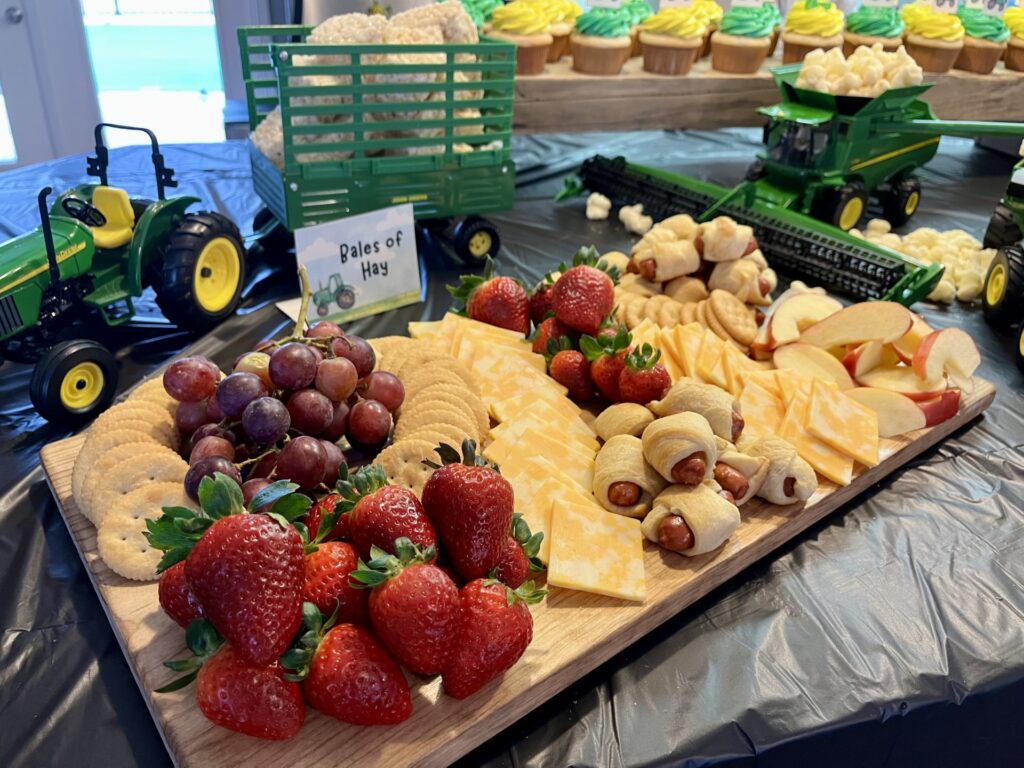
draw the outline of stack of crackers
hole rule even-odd
[[[195,509],[194,503],[184,494],[183,482],[189,465],[178,455],[179,435],[174,424],[174,402],[164,390],[161,378],[156,377],[136,388],[126,399],[100,415],[86,433],[86,439],[76,459],[72,476],[72,493],[77,507],[97,529],[98,554],[113,571],[126,578],[137,580],[157,579],[156,568],[163,553],[151,548],[146,537],[146,520],[160,517],[163,506],[182,506]]]
[[[668,328],[695,322],[710,330],[725,341],[730,341],[746,352],[756,336],[757,328],[757,309],[745,304],[728,291],[718,289],[711,291],[707,298],[693,302],[681,303],[665,294],[645,295],[616,288],[617,318],[632,331],[647,320],[660,327]]]

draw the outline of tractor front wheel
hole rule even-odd
[[[356,295],[352,288],[346,286],[338,291],[336,297],[336,301],[339,307],[343,310],[347,310],[354,306],[356,299]]]
[[[998,250],[987,272],[982,296],[984,317],[993,326],[1003,329],[1008,328],[1024,318],[1024,250],[1020,246],[1010,245]]]
[[[1008,207],[1000,203],[996,207],[990,219],[983,240],[983,247],[988,248],[998,248],[1019,243],[1024,239],[1024,234],[1013,213]]]
[[[845,231],[854,227],[860,220],[866,208],[868,196],[865,186],[860,181],[853,181],[835,189],[822,192],[816,201],[812,214],[816,217]]]
[[[477,216],[470,216],[458,223],[453,234],[452,245],[455,255],[468,266],[480,266],[488,256],[496,257],[500,249],[500,239],[497,229],[494,224],[485,218]]]
[[[917,210],[920,202],[921,186],[918,178],[911,176],[891,182],[888,189],[882,196],[882,204],[885,217],[894,228],[906,224]]]
[[[157,281],[157,303],[166,317],[184,330],[197,333],[205,332],[233,313],[239,301],[246,270],[246,252],[237,226],[225,216],[210,212],[188,214],[168,239]]]
[[[77,424],[89,420],[107,408],[115,397],[117,380],[117,365],[113,356],[103,345],[90,340],[78,339],[58,343],[42,356],[35,366],[30,382],[30,398],[37,412],[49,421],[65,424]]]

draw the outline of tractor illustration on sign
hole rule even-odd
[[[0,352],[11,359],[35,363],[29,394],[38,413],[48,420],[76,423],[88,420],[107,407],[116,393],[117,367],[112,353],[96,340],[76,338],[75,320],[97,314],[107,326],[123,325],[134,317],[133,300],[152,286],[162,313],[180,328],[192,332],[205,332],[236,310],[246,271],[246,252],[237,226],[229,218],[214,212],[188,210],[201,200],[193,196],[165,197],[166,188],[177,186],[172,169],[165,167],[156,136],[148,129],[104,123],[95,128],[96,155],[87,159],[87,175],[98,177],[99,183],[82,184],[59,194],[49,209],[46,201],[53,190],[47,186],[38,195],[40,227],[0,245]],[[108,185],[108,151],[103,140],[104,127],[144,132],[150,138],[158,199],[130,198],[126,189]]]
[[[342,311],[352,308],[356,301],[356,294],[354,288],[345,284],[339,274],[335,273],[330,276],[327,287],[320,285],[312,296],[312,301],[316,307],[317,314],[323,318],[330,313],[330,304],[335,302]]]

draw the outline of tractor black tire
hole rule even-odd
[[[1017,245],[1009,245],[998,250],[986,274],[982,296],[984,317],[991,325],[999,329],[1007,329],[1024,319],[1024,249]]]
[[[58,343],[49,349],[36,363],[31,377],[29,391],[32,403],[38,413],[49,421],[62,424],[75,425],[88,421],[109,407],[116,393],[118,373],[116,359],[102,344],[86,339],[76,339]]]
[[[987,226],[983,241],[984,248],[1001,248],[1005,246],[1019,244],[1024,238],[1024,233],[1010,209],[1000,203],[995,208]]]
[[[856,225],[867,208],[868,194],[866,188],[862,182],[852,181],[840,187],[820,193],[812,208],[812,216],[841,229],[848,230]],[[859,214],[856,220],[851,222],[847,219],[855,209],[848,206],[855,206],[854,200],[859,200]]]
[[[1017,341],[1015,353],[1016,364],[1019,370],[1024,374],[1024,325],[1023,323],[1018,331],[1016,342]]]
[[[921,194],[921,187],[920,180],[912,175],[892,182],[881,198],[885,219],[894,227],[902,226],[910,220],[918,208]]]
[[[278,263],[281,257],[294,248],[294,237],[282,223],[278,222],[265,236],[256,241],[273,263]],[[270,209],[264,207],[259,210],[252,221],[253,233],[257,232],[270,222],[277,221]]]
[[[495,225],[486,218],[478,216],[468,216],[456,225],[452,239],[452,246],[455,256],[468,266],[479,266],[483,264],[487,256],[494,258],[499,254],[501,242],[499,234]]]
[[[317,314],[321,317],[325,317],[329,312],[329,307],[325,304],[319,304],[316,308]]]
[[[336,302],[341,310],[346,310],[354,306],[356,299],[356,295],[352,288],[347,286],[338,291],[336,298]]]
[[[246,252],[237,226],[225,216],[210,211],[186,215],[180,225],[169,235],[156,281],[157,303],[164,315],[181,329],[194,333],[204,333],[232,314],[236,309],[244,283],[246,272]],[[197,291],[197,280],[209,280],[217,275],[210,273],[211,268],[200,263],[206,248],[219,239],[226,250],[212,253],[214,264],[221,260],[223,286],[208,283],[209,296],[204,304],[202,286]]]

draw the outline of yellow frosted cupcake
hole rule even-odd
[[[666,8],[651,16],[642,23],[639,35],[644,62],[644,71],[664,75],[684,75],[689,71],[700,52],[706,36],[706,26],[701,17],[692,6]]]
[[[547,62],[552,63],[559,61],[568,51],[569,39],[574,27],[576,18],[584,12],[573,0],[515,0],[515,2],[525,2],[535,4],[548,21],[548,33],[552,35],[553,41],[547,53]]]
[[[922,2],[917,2],[903,7],[900,12],[906,25],[904,42],[907,51],[925,72],[940,73],[947,72],[951,69],[964,46],[964,27],[959,17],[954,13],[942,13],[934,11],[930,6]]]
[[[1005,65],[1007,69],[1018,71],[1024,71],[1024,7],[1015,7],[1006,9],[1003,20],[1010,32],[1010,36],[1005,56]]]
[[[541,7],[537,3],[518,0],[495,9],[492,15],[489,35],[493,38],[515,43],[517,47],[516,73],[520,75],[534,75],[542,73],[553,38],[549,31],[549,22]]]
[[[844,17],[842,11],[833,3],[821,0],[799,0],[792,7],[787,15],[782,35],[783,47],[783,64],[800,62],[811,50],[820,49],[827,50],[841,46],[843,42]]]
[[[699,56],[701,58],[709,55],[711,50],[710,43],[711,35],[718,29],[724,14],[723,9],[713,0],[693,0],[692,6],[706,25],[707,30],[703,46]]]

